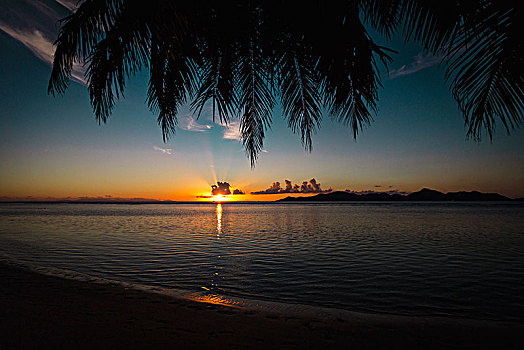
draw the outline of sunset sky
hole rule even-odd
[[[125,99],[120,100],[107,124],[99,126],[92,113],[87,88],[79,82],[72,83],[64,96],[54,97],[46,94],[57,19],[67,14],[71,1],[0,1],[0,164],[0,198],[15,198],[113,197],[182,200],[209,200],[196,197],[209,195],[215,181],[225,181],[248,194],[235,196],[240,200],[274,200],[287,195],[252,195],[248,193],[265,190],[278,180],[283,187],[286,179],[299,184],[314,177],[323,189],[363,191],[367,190],[411,192],[427,187],[442,191],[475,190],[500,193],[510,197],[524,197],[524,130],[515,130],[509,137],[500,125],[491,143],[486,136],[480,144],[466,138],[462,118],[444,80],[444,69],[438,65],[438,58],[425,55],[418,46],[395,39],[390,42],[377,38],[379,42],[397,50],[389,75],[384,71],[378,112],[373,123],[361,132],[355,142],[350,130],[325,116],[320,130],[315,136],[311,154],[303,150],[299,135],[293,134],[282,118],[279,107],[274,109],[272,129],[268,131],[264,148],[253,170],[238,138],[238,123],[234,122],[228,127],[213,122],[210,108],[197,121],[188,108],[181,109],[178,130],[173,140],[164,143],[154,114],[145,105],[148,72],[144,71],[128,81]]]

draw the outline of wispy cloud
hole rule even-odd
[[[153,149],[156,151],[162,152],[162,153],[170,155],[173,153],[173,150],[169,148],[162,148],[157,146],[153,146]]]
[[[15,39],[19,41],[24,45],[36,56],[43,61],[49,63],[53,62],[54,47],[51,41],[44,37],[42,33],[38,30],[30,31],[26,31],[13,28],[1,23],[0,24],[0,29]]]
[[[413,62],[409,64],[401,66],[401,67],[395,70],[391,70],[389,73],[389,78],[393,79],[397,78],[401,76],[412,74],[419,71],[439,64],[443,57],[443,55],[439,55],[435,56],[430,54],[426,54],[423,52],[421,52],[415,56]]]
[[[205,132],[211,129],[212,127],[211,125],[207,124],[201,124],[197,122],[193,116],[187,115],[185,116],[179,117],[178,122],[178,126],[179,128],[187,131],[200,132]]]
[[[69,12],[65,9],[59,10],[60,6],[53,2],[25,1],[15,2],[14,6],[9,8],[0,19],[0,30],[4,32],[27,47],[37,58],[48,64],[52,65],[54,56],[55,48],[53,44],[57,32],[56,23],[65,14]],[[73,80],[86,85],[87,83],[84,77],[85,69],[81,64],[74,64],[72,75]],[[56,1],[69,9],[73,1],[63,1]],[[70,4],[68,8],[62,2]]]
[[[222,138],[228,140],[241,141],[242,139],[240,129],[240,121],[235,115],[230,115],[226,118],[229,120],[226,125],[226,123],[222,121],[216,110],[214,116],[213,114],[212,104],[209,102],[207,102],[202,111],[201,115],[202,119],[206,120],[211,123],[219,126],[223,127]]]
[[[56,2],[60,4],[72,12],[76,11],[81,1],[79,0],[56,0]]]
[[[235,120],[228,122],[228,125],[221,125],[225,127],[223,134],[223,139],[234,140],[240,141],[242,138],[241,139],[240,125],[240,121]]]

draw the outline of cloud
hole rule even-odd
[[[27,47],[37,58],[52,66],[55,49],[53,43],[57,36],[57,22],[71,12],[64,8],[62,2],[71,4],[72,1],[61,1],[56,2],[51,0],[39,1],[19,0],[9,5],[0,15],[0,30]],[[73,80],[82,84],[87,85],[84,75],[86,68],[77,63],[73,65],[72,78]]]
[[[41,32],[35,29],[33,32],[19,30],[8,26],[4,24],[0,24],[0,29],[15,39],[19,41],[24,45],[36,56],[43,61],[49,63],[53,62],[54,48],[52,42],[45,38]]]
[[[250,192],[252,193],[250,194],[275,194],[279,193],[283,190],[280,185],[280,182],[273,182],[271,186],[265,190],[261,191]]]
[[[165,154],[171,155],[173,151],[172,149],[168,148],[162,148],[157,146],[153,146],[153,149],[157,151],[161,152]]]
[[[72,12],[75,12],[78,7],[80,4],[81,0],[54,0]]]
[[[228,122],[223,121],[218,114],[218,111],[215,110],[214,115],[213,112],[212,104],[209,100],[204,106],[200,114],[201,118],[213,123],[214,124],[223,127],[222,138],[227,140],[242,141],[240,126],[241,125],[240,120],[236,116],[232,115],[227,115]]]
[[[423,52],[421,52],[415,56],[413,62],[407,65],[403,65],[398,69],[389,71],[389,78],[394,79],[401,76],[408,75],[433,66],[439,64],[443,57],[443,55],[439,55],[435,56],[430,54],[426,54]]]
[[[228,122],[228,125],[222,124],[221,125],[225,127],[223,134],[223,139],[235,140],[240,141],[242,140],[240,129],[240,121],[236,120],[235,120]]]
[[[196,197],[199,198],[212,198],[213,196],[222,195],[243,195],[246,193],[245,192],[239,189],[235,189],[231,192],[231,185],[227,182],[223,182],[217,181],[217,185],[211,185],[211,195],[200,195]]]
[[[230,188],[230,184],[227,182],[217,182],[217,185],[212,185],[212,190],[211,192],[213,196],[220,195],[230,195],[231,193]]]
[[[250,193],[255,195],[262,194],[272,194],[295,193],[327,193],[332,191],[332,189],[322,190],[320,184],[316,182],[317,181],[313,178],[308,182],[303,180],[302,185],[294,184],[289,180],[285,180],[285,186],[286,187],[282,188],[280,182],[273,182],[271,186],[265,190],[257,191]]]
[[[198,123],[193,116],[186,115],[186,116],[179,117],[178,122],[178,127],[183,130],[197,132],[205,132],[211,129],[212,127],[211,125]]]

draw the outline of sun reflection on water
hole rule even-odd
[[[217,238],[219,239],[222,232],[222,204],[220,203],[218,203],[216,207],[217,226]]]

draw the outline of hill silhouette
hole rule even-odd
[[[338,191],[325,194],[318,194],[314,196],[304,197],[293,197],[289,196],[285,198],[278,200],[278,202],[311,201],[509,201],[513,200],[497,193],[484,193],[476,191],[468,191],[450,192],[446,193],[426,188],[424,188],[419,191],[406,195],[394,194],[390,194],[382,192],[362,194],[358,194],[342,191]]]

